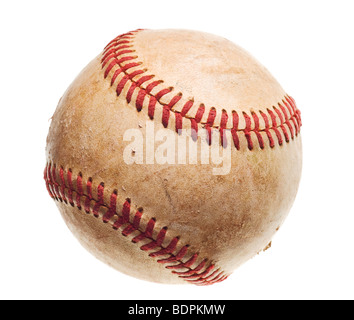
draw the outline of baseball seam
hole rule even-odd
[[[45,166],[44,174],[47,190],[51,198],[55,200],[69,205],[101,219],[103,223],[110,223],[115,230],[121,230],[121,234],[126,237],[133,234],[132,243],[138,243],[144,240],[150,241],[139,247],[142,251],[150,252],[149,256],[153,258],[160,258],[156,261],[161,264],[165,264],[167,269],[172,270],[172,273],[184,280],[195,285],[209,285],[223,281],[229,276],[208,259],[203,259],[199,264],[200,258],[200,253],[190,253],[190,245],[185,245],[179,248],[178,245],[181,237],[175,237],[164,245],[168,228],[164,227],[155,231],[156,218],[151,218],[146,226],[142,226],[143,209],[139,208],[135,214],[131,214],[131,199],[126,199],[124,203],[120,215],[117,211],[118,191],[114,190],[110,197],[110,204],[105,203],[104,196],[104,184],[102,181],[97,187],[97,200],[93,196],[93,188],[94,182],[92,178],[88,178],[86,185],[83,181],[83,177],[81,173],[78,174],[76,180],[73,180],[73,174],[71,169],[65,170],[62,166],[58,169],[56,165],[50,163]],[[157,232],[157,237],[152,234]],[[106,210],[102,213],[102,208]]]
[[[243,133],[246,139],[248,150],[255,149],[254,141],[258,141],[259,148],[264,150],[266,138],[270,147],[274,148],[277,140],[279,146],[283,145],[284,141],[288,142],[299,134],[301,125],[301,115],[293,98],[287,95],[275,106],[266,109],[266,112],[259,110],[258,113],[253,111],[250,114],[233,110],[231,118],[226,110],[222,109],[221,114],[217,118],[217,110],[212,106],[207,113],[207,108],[202,102],[193,115],[191,111],[194,105],[194,99],[187,100],[180,111],[175,110],[176,105],[182,102],[183,93],[173,94],[174,87],[165,87],[162,80],[157,80],[155,75],[147,74],[148,69],[142,69],[143,62],[139,61],[135,51],[133,41],[135,34],[142,29],[119,35],[110,42],[103,51],[101,61],[105,79],[111,77],[111,87],[115,86],[118,97],[125,91],[125,98],[128,104],[134,104],[139,113],[146,104],[149,119],[154,120],[156,105],[160,105],[162,109],[161,122],[165,128],[170,127],[171,113],[175,115],[174,128],[177,133],[182,129],[184,120],[190,121],[190,128],[194,131],[192,135],[195,141],[198,136],[198,130],[203,126],[207,131],[210,144],[212,139],[212,129],[218,130],[220,134],[220,142],[222,146],[226,147],[225,130],[230,129],[233,142],[236,149],[241,150],[239,134]],[[261,129],[261,120],[263,125]]]

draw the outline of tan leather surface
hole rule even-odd
[[[227,274],[265,248],[286,217],[295,198],[300,178],[302,157],[300,135],[272,148],[266,142],[263,150],[259,148],[256,135],[251,135],[255,148],[250,151],[244,134],[240,134],[240,151],[232,146],[232,166],[230,174],[219,176],[212,175],[214,165],[190,165],[126,164],[123,160],[123,152],[128,143],[123,141],[124,131],[133,128],[139,129],[144,136],[147,121],[154,121],[155,130],[174,130],[162,126],[158,111],[154,120],[149,119],[145,105],[140,113],[135,106],[136,93],[129,104],[126,99],[128,83],[119,97],[111,86],[110,77],[105,79],[100,54],[79,75],[64,94],[53,117],[47,140],[47,161],[58,168],[62,166],[65,171],[71,169],[74,177],[82,173],[84,183],[91,177],[93,198],[97,199],[97,186],[104,181],[104,202],[109,206],[110,196],[114,190],[118,190],[118,212],[127,198],[131,199],[132,216],[140,206],[144,209],[140,232],[144,231],[149,219],[156,218],[156,230],[167,227],[166,239],[162,247],[166,247],[173,237],[179,237],[178,250],[188,244],[190,254],[183,258],[185,262],[194,253],[199,253],[195,266],[205,259]],[[240,48],[219,37],[187,31],[139,31],[134,42],[136,54],[147,69],[164,81],[166,86],[173,86],[187,97],[191,96],[220,112],[220,109],[249,111],[256,107],[266,110],[284,99],[285,93],[268,72]],[[146,280],[167,283],[184,283],[184,281],[140,249],[141,245],[132,243],[130,237],[124,237],[110,225],[61,201],[58,206],[68,226],[84,246],[100,259],[124,273]],[[269,141],[266,133],[261,131],[264,141]],[[163,108],[157,104],[156,110]]]
[[[143,63],[142,67],[147,66],[151,73],[159,76],[163,75],[164,85],[174,87],[176,92],[181,92],[188,98],[195,98],[197,102],[207,104],[207,107],[213,107],[229,111],[233,110],[250,111],[262,109],[275,105],[283,99],[285,92],[265,67],[253,58],[248,52],[226,39],[206,33],[181,30],[147,30],[137,34],[134,40],[134,47],[140,59]]]

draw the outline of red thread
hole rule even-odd
[[[136,70],[130,74],[126,74],[121,80],[117,86],[117,87],[116,91],[118,96],[120,95],[124,87],[128,81],[129,80],[133,79],[136,76],[145,72],[142,70]]]
[[[64,202],[67,203],[67,200],[65,194],[65,184],[64,171],[62,167],[61,167],[59,171],[59,175],[61,183],[61,194]]]
[[[189,246],[187,245],[183,247],[182,247],[180,251],[178,252],[176,256],[172,256],[166,259],[162,259],[157,261],[159,263],[163,264],[168,263],[175,262],[179,260],[183,259],[187,252],[189,248]]]
[[[210,146],[212,142],[212,130],[210,126],[206,125],[205,128],[207,135],[207,142]]]
[[[210,126],[211,127],[213,126],[216,116],[216,110],[215,108],[211,108],[209,112],[209,113],[206,125]]]
[[[119,229],[122,225],[127,223],[129,222],[130,210],[130,201],[128,200],[127,199],[123,205],[122,212],[122,216],[121,216],[114,222],[113,227],[115,229]]]
[[[146,94],[146,90],[144,89],[140,89],[136,100],[136,107],[139,112],[142,110],[143,104]]]
[[[182,130],[182,120],[183,118],[181,114],[176,112],[175,115],[175,128],[177,133],[181,134],[183,132],[179,131]]]
[[[288,133],[284,126],[284,122],[285,124],[282,113],[280,112],[278,108],[274,107],[273,108],[274,110],[277,114],[281,122],[280,126],[279,126],[282,130],[284,136],[286,140],[286,142],[289,142],[289,138]]]
[[[173,90],[170,88],[165,88],[167,89],[163,89],[156,94],[155,97],[157,101],[158,99],[158,101],[165,95],[171,92]]]
[[[112,87],[116,79],[120,73],[124,73],[128,70],[135,67],[139,66],[142,63],[130,63],[116,70],[113,75],[111,81],[111,85]],[[122,89],[122,84],[119,83],[116,89],[117,94],[119,95]],[[124,78],[123,76],[123,80],[125,77],[127,80],[128,82],[130,75],[126,74]],[[142,73],[145,71],[139,70],[140,73]],[[127,76],[129,78],[126,78]],[[124,84],[123,87],[125,84],[124,82]]]
[[[251,118],[244,112],[243,111],[243,115],[245,119],[246,124],[246,128],[244,129],[244,133],[247,140],[249,150],[253,150],[253,143],[251,135]]]
[[[161,84],[161,81],[155,81],[151,83],[146,87],[146,92],[150,94],[151,91],[157,86]]]
[[[228,277],[224,273],[220,271],[210,274],[216,265],[209,263],[205,259],[194,268],[193,267],[199,256],[197,253],[193,254],[186,263],[182,261],[188,253],[189,245],[182,246],[175,255],[180,238],[176,236],[164,246],[162,245],[166,242],[167,226],[160,229],[155,241],[152,235],[156,225],[156,218],[150,219],[146,227],[145,232],[139,230],[144,210],[140,209],[134,214],[133,222],[130,222],[131,203],[130,199],[126,199],[122,208],[121,214],[116,221],[112,222],[114,229],[118,229],[123,226],[125,226],[122,232],[122,236],[127,236],[136,231],[140,233],[132,239],[132,243],[137,243],[142,240],[147,239],[151,241],[142,246],[141,250],[146,251],[150,251],[154,249],[159,249],[148,254],[152,258],[164,257],[157,260],[158,263],[163,264],[175,274],[185,280],[197,284],[211,284]],[[93,183],[92,178],[88,178],[86,185],[86,193],[83,192],[82,175],[83,174],[79,173],[76,180],[76,191],[72,181],[72,170],[68,169],[66,173],[63,167],[58,168],[55,165],[48,164],[44,171],[44,177],[49,195],[57,201],[64,201],[65,194],[68,194],[69,202],[75,205],[72,198],[73,192],[77,192],[76,203],[77,208],[81,209],[81,198],[84,202],[85,211],[91,212],[90,206],[93,207],[92,212],[94,217],[99,217],[99,211],[102,206],[108,209],[102,218],[103,223],[107,223],[116,215],[117,197],[118,193],[115,189],[111,195],[109,206],[105,204],[104,197],[104,183],[100,183],[97,187],[97,199],[93,198],[92,193]],[[58,182],[55,178],[59,175],[60,178]],[[173,270],[185,269],[179,272]],[[67,177],[67,184],[65,180],[65,174]],[[58,192],[54,195],[52,190]]]
[[[117,42],[117,39],[116,39],[112,41],[105,47],[105,51],[109,51],[111,48],[116,47],[119,45],[123,44],[127,44],[131,42],[128,40],[122,40]]]
[[[73,195],[73,187],[72,176],[72,172],[70,168],[67,173],[68,187],[68,193],[69,203],[72,205],[70,206],[74,206]]]
[[[128,225],[122,232],[123,235],[126,236],[130,235],[132,233],[138,229],[139,227],[142,215],[142,211],[137,211],[137,212],[134,217],[133,224]]]
[[[95,217],[99,217],[99,211],[100,207],[104,204],[104,183],[101,183],[98,187],[97,193],[98,197],[98,199],[95,203],[94,207],[93,208],[93,214]]]
[[[103,217],[103,222],[108,223],[111,218],[116,214],[117,194],[118,194],[117,190],[114,190],[112,194],[110,199],[110,203],[109,210],[107,211]]]
[[[222,110],[221,120],[220,125],[220,134],[221,144],[225,149],[227,146],[227,140],[225,135],[225,131],[228,119],[228,115],[226,111],[227,110]]]
[[[154,117],[155,108],[157,101],[155,97],[151,96],[149,101],[148,110],[148,114],[151,120],[154,118]]]
[[[285,119],[285,122],[284,122],[288,127],[290,131],[292,140],[294,137],[293,129],[289,121],[289,118],[285,108],[282,104],[278,103],[278,105],[282,111],[284,115]],[[286,141],[289,142],[289,140],[290,140],[287,132],[284,126],[283,132],[286,131]]]
[[[178,102],[182,97],[182,95],[180,94],[172,98],[168,105],[165,105],[163,108],[162,122],[165,128],[167,128],[170,115],[170,111]]]
[[[263,138],[260,132],[259,131],[259,119],[256,113],[254,112],[252,112],[252,116],[254,120],[255,126],[254,132],[256,133],[259,145],[261,149],[265,149],[263,148],[265,147]]]
[[[282,145],[283,143],[283,139],[277,127],[277,124],[276,117],[273,112],[269,109],[267,109],[267,110],[271,117],[273,126],[272,127],[271,129],[274,131],[277,137],[279,145]]]
[[[211,108],[209,112],[207,122],[205,128],[207,131],[207,141],[210,146],[212,142],[212,127],[214,123],[216,116],[216,110],[215,108]]]
[[[197,267],[188,271],[182,272],[173,271],[173,273],[177,274],[183,277],[191,275],[196,275],[194,274],[202,270],[206,264],[206,260],[203,260]]]
[[[86,185],[87,192],[87,196],[85,201],[84,204],[84,209],[86,213],[90,213],[90,203],[93,198],[92,197],[92,178],[89,178]]]
[[[120,73],[125,73],[117,86],[116,91],[119,96],[126,84],[130,81],[129,88],[126,94],[126,99],[129,104],[132,99],[134,91],[138,88],[139,91],[135,103],[138,112],[143,108],[145,96],[149,95],[148,112],[149,119],[154,119],[156,104],[162,105],[162,123],[164,127],[168,127],[171,112],[175,112],[175,126],[176,132],[181,129],[183,120],[190,111],[194,103],[193,99],[186,102],[180,112],[172,110],[170,104],[174,104],[175,95],[168,103],[163,103],[159,100],[165,95],[172,92],[173,88],[163,88],[155,94],[150,93],[153,89],[163,83],[162,79],[151,83],[145,89],[141,86],[145,82],[150,80],[155,76],[151,75],[144,76],[137,80],[133,80],[134,77],[142,73],[146,72],[146,70],[137,70],[130,74],[126,72],[131,67],[140,65],[140,62],[132,62],[122,66],[123,62],[137,59],[137,56],[123,56],[135,52],[132,40],[135,35],[139,30],[119,36],[110,42],[103,51],[101,62],[104,69],[106,67],[104,74],[105,79],[115,65],[118,67],[113,74],[111,81],[112,86]],[[258,117],[255,112],[251,112],[251,117],[249,114],[243,113],[247,126],[243,129],[239,129],[238,115],[236,111],[232,111],[233,125],[231,129],[232,139],[237,150],[240,150],[240,143],[239,134],[244,133],[249,151],[255,148],[252,133],[256,135],[260,149],[264,149],[265,145],[262,132],[266,133],[271,147],[275,147],[274,140],[270,131],[274,131],[280,146],[285,138],[286,143],[290,141],[289,130],[292,139],[300,133],[301,121],[301,113],[297,108],[294,99],[289,96],[285,96],[283,101],[284,107],[279,105],[281,112],[273,106],[276,116],[268,109],[267,111],[273,126],[269,126],[264,129],[260,129],[259,123],[256,124]],[[211,137],[213,127],[218,128],[220,132],[222,146],[226,148],[227,142],[223,139],[226,128],[224,119],[228,117],[227,111],[222,111],[223,113],[219,124],[215,123],[216,115],[216,108],[210,108],[205,125],[207,131],[208,137]],[[193,118],[188,116],[191,122],[192,137],[195,142],[198,137],[198,123],[202,123],[201,122],[206,109],[202,103]],[[255,122],[255,129],[250,128],[249,123],[252,117]],[[285,108],[289,109],[289,117]],[[277,119],[281,123],[277,126]],[[265,114],[261,114],[263,118]]]
[[[192,107],[194,103],[194,101],[192,100],[190,100],[186,102],[181,112],[182,117],[185,117],[186,115]]]
[[[135,89],[138,87],[139,87],[145,82],[150,80],[155,76],[151,75],[147,75],[149,76],[144,76],[140,78],[137,82],[132,82],[132,83],[129,90],[128,91],[127,96],[126,98],[128,103],[130,103],[131,99]],[[141,101],[141,105],[142,107],[142,103]],[[141,110],[140,108],[139,112]],[[144,96],[143,99],[145,96],[144,94]]]
[[[141,247],[140,249],[144,251],[148,251],[153,249],[159,246],[161,246],[165,238],[167,230],[167,227],[163,227],[158,234],[156,241],[153,241]]]
[[[127,93],[126,99],[128,103],[130,103],[135,89],[137,88],[137,84],[134,82],[133,81]]]
[[[269,124],[269,120],[267,116],[267,115],[262,112],[260,112],[260,113],[264,120],[265,124],[265,131],[269,140],[270,147],[273,148],[275,145],[273,138],[269,130],[270,126]]]
[[[101,60],[101,63],[105,64],[105,61],[109,61],[110,59],[114,57],[118,57],[119,55],[119,50],[121,50],[126,49],[131,47],[131,45],[126,45],[128,44],[120,46],[119,46],[115,48],[111,48],[111,49],[107,51]]]
[[[204,104],[201,104],[198,109],[194,119],[195,119],[195,120],[198,124],[201,120],[205,111],[205,107]]]
[[[173,238],[169,245],[167,247],[160,250],[156,252],[150,254],[150,257],[157,257],[169,254],[172,254],[176,249],[179,239],[178,237],[174,238]]]
[[[54,191],[54,192],[56,199],[60,200],[58,201],[62,201],[62,200],[60,196],[59,189],[59,184],[57,183],[56,176],[56,167],[55,164],[52,168],[51,176],[53,180],[54,188],[51,189]]]
[[[77,189],[76,204],[79,210],[81,210],[81,198],[83,195],[82,179],[82,175],[80,172],[77,178]]]
[[[170,115],[170,109],[169,107],[165,105],[163,108],[162,121],[163,126],[166,128],[167,128]]]
[[[177,270],[175,269],[180,269],[191,268],[192,266],[196,261],[198,257],[198,254],[194,254],[186,263],[181,263],[177,265],[167,266],[168,269]]]
[[[196,120],[194,119],[190,119],[191,123],[191,136],[193,140],[193,141],[197,141],[198,137],[198,125]]]
[[[108,76],[108,75],[113,68],[114,66],[118,64],[116,59],[113,59],[108,66],[105,71],[104,76],[105,80]],[[111,85],[112,85],[114,81],[112,82],[111,80]]]
[[[232,126],[231,133],[233,138],[234,144],[237,150],[240,150],[240,146],[238,134],[239,116],[237,112],[235,111],[232,112],[233,120],[233,128]]]
[[[154,218],[150,219],[147,225],[145,232],[139,235],[132,239],[132,242],[136,243],[146,238],[152,238],[152,233],[155,226],[156,220],[157,219]]]
[[[50,180],[48,176],[48,167],[46,167],[44,171],[44,179],[46,183],[46,187],[49,194],[51,198],[54,198],[54,196],[50,189],[50,185],[49,182]]]

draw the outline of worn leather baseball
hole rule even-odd
[[[301,124],[300,113],[295,104],[269,72],[247,52],[226,39],[201,32],[181,30],[136,30],[117,37],[81,72],[62,97],[52,119],[47,141],[47,162],[44,175],[48,192],[55,201],[67,225],[83,246],[99,259],[123,273],[142,279],[160,283],[208,285],[223,281],[239,266],[266,248],[288,214],[296,195],[301,174],[302,154],[300,131]],[[185,131],[191,145],[201,143],[203,131],[212,153],[230,150],[231,167],[228,173],[215,174],[216,163],[201,163],[201,148],[197,152],[197,163],[163,163],[146,159],[147,145],[152,137],[147,134],[149,128],[153,128],[153,133],[171,133],[177,138]],[[144,157],[135,163],[137,150],[131,150],[131,158],[126,159],[127,149],[130,143],[124,135],[133,129],[143,137]],[[217,142],[217,148],[212,149],[212,141]]]

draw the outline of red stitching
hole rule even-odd
[[[265,131],[269,140],[270,147],[273,148],[275,145],[274,140],[269,130],[270,128],[268,117],[262,112],[260,112],[264,120],[265,124]]]
[[[206,125],[210,126],[211,127],[213,126],[216,116],[216,110],[215,108],[211,108],[209,113]]]
[[[225,134],[226,127],[228,119],[228,115],[226,111],[227,110],[222,110],[221,120],[220,124],[220,128],[219,133],[220,131],[220,136],[221,142],[220,140],[221,145],[225,148],[227,147],[227,140]]]
[[[197,123],[199,123],[201,120],[205,111],[205,105],[203,104],[201,104],[198,109],[194,118]]]
[[[104,66],[107,60],[108,62],[112,57],[116,57],[119,55],[115,52],[120,52],[120,50],[126,49],[131,47],[131,45],[122,45],[124,46],[119,46],[112,49],[108,50],[101,60],[101,62],[103,65]],[[129,43],[128,41],[127,43]]]
[[[255,126],[254,132],[256,133],[259,145],[261,149],[265,149],[263,148],[265,147],[263,138],[260,132],[259,125],[259,119],[256,113],[254,112],[251,113],[254,120]]]
[[[60,167],[59,174],[60,179],[61,183],[61,193],[63,197],[63,200],[66,204],[67,202],[67,200],[65,194],[65,184],[64,171],[62,167]]]
[[[245,119],[246,124],[246,128],[244,129],[244,133],[247,140],[249,150],[253,150],[253,143],[251,135],[251,118],[246,114],[248,113],[243,112],[243,115]]]
[[[132,82],[130,89],[129,89],[127,94],[127,98],[126,98],[128,103],[130,103],[131,99],[135,89],[138,87],[139,87],[145,82],[150,80],[155,76],[151,75],[147,75],[149,76],[144,76],[139,79],[136,83],[134,82]],[[141,102],[141,107],[139,111],[141,110],[142,106],[142,100]],[[138,107],[137,108],[138,110]]]
[[[54,199],[54,196],[52,192],[50,187],[49,180],[50,180],[48,174],[48,167],[46,167],[44,171],[44,179],[46,183],[46,187],[48,192],[50,196],[50,197]],[[50,165],[49,166],[50,168]]]
[[[117,190],[114,190],[112,194],[111,194],[109,210],[107,211],[103,217],[103,221],[104,223],[108,223],[112,217],[116,214],[117,194]]]
[[[175,112],[175,128],[176,132],[183,128],[183,122],[194,103],[193,99],[186,101],[181,111],[173,110],[171,106],[175,104],[178,96],[178,101],[182,99],[182,94],[175,95],[166,103],[160,101],[163,96],[173,91],[173,88],[163,88],[155,94],[151,93],[153,89],[164,82],[161,80],[153,81],[143,88],[142,84],[151,80],[156,76],[152,75],[145,75],[135,80],[132,79],[146,72],[147,70],[137,70],[132,73],[127,73],[128,69],[139,66],[142,62],[131,62],[123,66],[124,62],[139,58],[128,54],[134,53],[133,46],[134,35],[141,30],[136,30],[117,37],[108,44],[103,52],[101,61],[103,69],[106,67],[104,74],[105,79],[114,67],[118,67],[115,71],[111,79],[111,85],[112,87],[119,74],[123,73],[125,74],[117,85],[116,89],[117,95],[120,95],[126,84],[130,82],[129,88],[126,94],[126,99],[129,104],[131,102],[134,91],[138,88],[138,92],[135,103],[136,109],[140,112],[143,108],[145,97],[149,95],[148,110],[148,115],[150,119],[154,119],[156,104],[159,103],[162,107],[162,123],[164,127],[168,127],[171,112]],[[276,116],[268,107],[267,114],[259,111],[266,125],[264,129],[260,129],[259,117],[253,110],[250,115],[245,112],[242,113],[245,119],[246,128],[239,130],[238,113],[232,110],[233,122],[233,126],[231,129],[232,139],[237,150],[241,149],[239,135],[242,131],[245,136],[248,149],[253,151],[255,144],[251,134],[255,133],[258,143],[260,149],[264,149],[265,145],[262,133],[263,131],[267,135],[270,147],[274,148],[275,144],[270,130],[273,131],[280,146],[283,144],[283,139],[288,142],[299,134],[301,124],[301,113],[297,108],[294,99],[289,96],[285,96],[282,102],[285,106],[278,105],[282,111],[273,106]],[[197,110],[194,119],[190,117],[193,141],[198,139],[198,124],[204,119],[209,141],[211,144],[212,128],[214,127],[218,128],[221,136],[221,143],[225,148],[228,142],[223,138],[226,128],[225,120],[228,116],[227,112],[223,109],[219,125],[215,123],[216,117],[216,108],[210,108],[207,116],[203,118],[206,108],[202,103]],[[272,126],[266,126],[270,119],[272,122]],[[285,108],[289,111],[288,115]],[[280,122],[279,126],[276,121]]]
[[[140,70],[136,70],[130,74],[126,74],[121,80],[117,86],[117,87],[116,91],[118,96],[120,95],[124,87],[128,81],[129,80],[133,79],[136,76],[145,72],[146,71]]]
[[[194,103],[194,101],[192,100],[190,100],[186,102],[181,112],[182,117],[185,117],[186,115],[192,107]]]
[[[211,108],[209,113],[208,116],[207,122],[205,126],[205,128],[207,131],[207,140],[210,146],[212,142],[212,127],[213,127],[216,116],[216,110],[215,108]]]
[[[238,134],[239,117],[237,112],[235,111],[234,110],[232,114],[233,118],[233,126],[231,130],[232,135],[234,144],[237,150],[240,150],[240,146]]]
[[[187,262],[183,263],[181,263],[178,265],[167,266],[168,269],[179,269],[190,268],[196,261],[198,257],[198,254],[194,254]]]
[[[158,260],[157,262],[163,264],[168,263],[175,262],[182,259],[186,254],[188,250],[189,246],[190,245],[185,245],[187,246],[182,247],[180,251],[178,252],[176,256],[173,256],[169,258],[165,259]],[[172,253],[173,251],[169,252]],[[179,238],[174,238],[177,239]]]
[[[97,192],[98,196],[98,200],[99,201],[95,202],[93,209],[93,215],[98,218],[99,216],[99,211],[100,207],[104,204],[104,194],[103,196],[104,190],[104,183],[102,183],[98,186],[98,190]]]
[[[203,269],[206,263],[206,260],[203,260],[197,267],[191,270],[185,271],[186,272],[181,272],[173,271],[172,273],[180,275],[182,277],[194,275],[198,272]]]
[[[183,117],[181,114],[176,112],[175,115],[175,128],[177,133],[181,134],[182,125],[182,121]]]
[[[90,207],[91,209],[90,203],[93,198],[92,195],[92,178],[89,178],[86,184],[87,194],[87,196],[84,202],[84,209],[86,213],[90,213]]]
[[[80,172],[77,178],[77,191],[76,204],[79,210],[81,210],[81,197],[83,196],[82,179],[82,175]]]
[[[68,189],[68,193],[69,203],[72,205],[70,206],[74,206],[73,195],[73,189],[72,176],[72,172],[70,168],[67,173],[67,178],[69,187]]]
[[[61,199],[59,195],[59,184],[57,183],[56,176],[56,168],[55,164],[52,168],[52,173],[51,171],[52,176],[51,176],[53,180],[54,188],[52,188],[53,191],[57,198],[61,201]]]
[[[151,95],[149,102],[148,110],[148,114],[151,120],[154,118],[155,107],[157,102],[156,98],[152,96]]]
[[[106,213],[102,214],[102,222],[107,224],[110,220],[113,228],[117,230],[122,228],[121,233],[124,236],[128,236],[135,232],[140,232],[132,238],[132,242],[137,243],[145,239],[150,241],[139,248],[142,250],[149,252],[149,256],[153,258],[159,258],[156,263],[165,264],[166,269],[172,270],[172,273],[189,282],[198,285],[208,285],[225,280],[227,277],[224,272],[219,269],[213,272],[216,266],[206,259],[200,262],[197,266],[193,267],[199,257],[199,253],[194,253],[187,261],[183,262],[188,255],[190,246],[186,245],[181,248],[177,252],[180,237],[175,237],[167,243],[167,237],[168,228],[164,227],[159,230],[156,240],[153,235],[156,225],[156,218],[151,218],[143,232],[141,222],[143,215],[143,209],[139,208],[130,222],[131,204],[131,200],[127,198],[123,205],[121,214],[117,214],[117,199],[118,193],[115,189],[111,195],[109,205],[105,204],[104,197],[104,191],[105,187],[103,182],[97,186],[97,199],[94,199],[92,194],[93,188],[93,182],[92,178],[88,178],[86,185],[86,193],[83,192],[83,178],[81,173],[77,174],[75,190],[72,178],[72,169],[65,171],[63,167],[58,168],[50,163],[48,163],[44,171],[44,177],[48,193],[54,200],[64,202],[67,193],[69,199],[69,203],[74,206],[73,195],[76,192],[76,207],[81,210],[81,201],[84,201],[84,208],[85,212],[93,214],[96,218],[100,218],[100,208],[103,207],[107,209]],[[59,182],[56,180],[59,173]],[[64,180],[66,175],[67,181]]]
[[[134,219],[133,223],[128,225],[122,232],[123,235],[126,236],[130,235],[132,233],[137,230],[138,230],[140,223],[142,215],[142,211],[137,211],[134,217]]]
[[[286,140],[286,142],[289,142],[289,137],[287,132],[284,126],[285,121],[284,121],[282,113],[280,112],[278,108],[274,107],[273,108],[274,110],[277,114],[281,122],[281,123],[279,127],[281,128]]]
[[[198,125],[196,120],[194,119],[190,119],[191,123],[191,132],[192,130],[191,134],[193,141],[197,141],[198,137]]]
[[[142,64],[140,63],[130,63],[116,70],[113,75],[111,81],[111,86],[112,86],[119,75],[119,74],[124,73],[128,70],[130,69],[138,66]],[[117,86],[116,93],[117,91],[118,97],[119,95],[121,90],[120,86],[121,86],[120,82]],[[128,74],[126,74],[125,77],[130,77],[130,75]],[[140,69],[140,73],[142,73],[145,71],[141,70]],[[130,78],[126,79],[129,80],[129,79]],[[131,78],[133,78],[132,76]]]
[[[162,122],[164,127],[167,128],[170,115],[170,111],[178,102],[181,99],[182,95],[180,94],[172,98],[169,104],[164,106],[163,109]],[[176,124],[176,128],[178,132],[178,129],[182,129],[182,125],[179,127],[177,127],[177,122]]]

